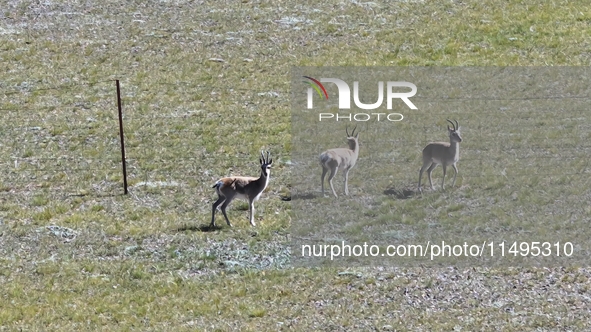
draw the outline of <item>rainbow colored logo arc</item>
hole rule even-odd
[[[305,78],[311,81],[302,81],[305,83],[309,85],[314,89],[315,89],[319,96],[328,100],[328,96],[327,92],[325,88],[320,81],[308,76],[302,76]]]

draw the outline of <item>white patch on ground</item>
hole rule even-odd
[[[54,225],[50,225],[43,228],[40,228],[38,231],[46,230],[51,234],[60,238],[62,238],[66,241],[70,241],[74,239],[77,235],[77,232],[72,229],[66,227]]]
[[[264,92],[258,93],[258,96],[265,96],[274,97],[278,97],[280,94],[274,91],[270,91],[268,92]]]
[[[176,110],[175,110],[170,113],[166,114],[159,114],[158,116],[154,116],[154,118],[181,118],[195,116],[196,116],[206,111],[201,109],[197,110],[193,110],[180,109]]]
[[[7,28],[0,27],[0,35],[18,34],[21,32],[15,29]]]
[[[291,17],[287,16],[289,17],[284,17],[278,20],[273,21],[285,27],[291,27],[294,29],[298,30],[301,29],[295,25],[303,24],[310,25],[313,23],[312,20],[304,18],[305,17]]]
[[[173,181],[148,181],[146,182],[140,182],[134,185],[134,187],[145,186],[154,188],[157,187],[165,187],[180,186],[179,182]]]

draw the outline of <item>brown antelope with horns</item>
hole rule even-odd
[[[320,154],[320,161],[322,168],[321,182],[322,194],[324,197],[324,180],[326,173],[330,170],[328,180],[334,196],[338,197],[333,186],[332,180],[339,169],[344,169],[344,191],[345,195],[349,195],[348,186],[348,176],[349,172],[355,165],[358,158],[359,150],[359,144],[358,140],[359,136],[359,132],[355,135],[356,125],[350,135],[348,132],[348,128],[346,127],[347,140],[349,147],[347,148],[338,148],[326,150]]]
[[[260,164],[261,172],[259,178],[239,176],[220,178],[211,188],[215,188],[219,198],[213,203],[212,212],[211,227],[215,227],[215,214],[217,207],[221,204],[221,210],[225,218],[227,225],[232,227],[226,213],[226,208],[235,198],[239,198],[247,200],[249,204],[249,218],[251,226],[255,226],[254,217],[255,210],[253,204],[261,195],[266,188],[269,182],[271,166],[273,162],[267,150],[266,157],[261,150]]]
[[[455,119],[455,124],[448,119],[446,120],[454,127],[452,128],[448,127],[450,142],[437,142],[429,143],[422,151],[423,164],[419,173],[418,191],[422,192],[421,183],[421,177],[426,168],[431,190],[434,190],[431,175],[434,168],[438,165],[442,165],[443,171],[443,176],[441,188],[444,190],[444,184],[447,166],[451,165],[455,172],[452,184],[454,187],[458,171],[456,164],[459,160],[459,144],[462,140],[460,133],[460,128],[458,123]]]

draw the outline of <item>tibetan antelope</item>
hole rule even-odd
[[[344,170],[344,189],[345,195],[349,195],[348,186],[348,174],[350,169],[354,167],[358,158],[359,150],[359,141],[358,143],[359,132],[355,135],[356,125],[351,134],[348,133],[348,129],[346,128],[347,139],[349,148],[338,148],[326,150],[320,154],[320,161],[322,168],[321,182],[322,194],[324,197],[324,179],[326,174],[330,169],[330,174],[328,178],[328,181],[335,197],[338,197],[333,186],[332,181],[339,168]]]
[[[448,164],[452,166],[455,172],[452,187],[455,185],[456,178],[458,171],[456,164],[459,160],[459,144],[462,140],[460,133],[460,128],[458,122],[454,123],[449,120],[446,120],[453,125],[453,129],[448,126],[450,142],[436,142],[430,143],[422,150],[423,164],[420,170],[419,177],[418,190],[422,193],[421,182],[421,178],[424,171],[426,168],[431,190],[434,190],[432,182],[431,174],[433,170],[437,165],[441,164],[443,169],[442,190],[444,189],[444,182]]]
[[[261,150],[260,165],[261,163],[261,173],[259,178],[238,176],[221,178],[211,188],[215,188],[219,198],[212,204],[212,212],[211,227],[215,227],[215,215],[217,207],[221,204],[221,210],[225,218],[227,225],[232,227],[226,213],[226,208],[235,198],[239,198],[247,200],[249,204],[249,217],[251,226],[255,226],[254,217],[255,210],[253,204],[261,195],[267,186],[269,181],[272,162],[268,151],[266,157]]]

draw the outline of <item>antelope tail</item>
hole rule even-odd
[[[320,155],[320,161],[322,165],[325,165],[326,163],[330,158],[329,154],[325,153],[324,153]]]

